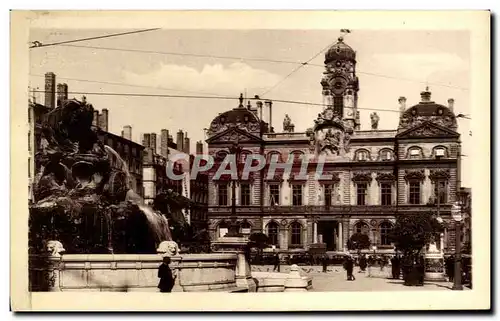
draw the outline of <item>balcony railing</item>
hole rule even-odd
[[[293,133],[266,133],[263,135],[265,140],[293,140],[308,139],[307,133],[303,132],[295,132]]]
[[[425,205],[405,205],[397,206],[393,205],[389,206],[373,205],[331,205],[333,206],[317,205],[289,206],[264,206],[262,207],[258,206],[236,206],[236,214],[258,214],[262,213],[271,215],[284,214],[288,213],[293,214],[302,213],[300,214],[322,215],[320,214],[326,215],[331,214],[335,215],[364,214],[376,214],[395,215],[398,211],[399,213],[422,212],[431,211],[434,209]],[[219,214],[227,214],[231,213],[231,206],[208,206],[208,213]],[[440,207],[441,215],[448,215],[452,207],[450,205],[444,205]]]

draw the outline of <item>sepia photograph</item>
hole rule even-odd
[[[24,216],[11,227],[22,226],[17,236],[26,247],[15,253],[25,273],[22,277],[26,297],[59,295],[69,301],[72,295],[89,296],[121,292],[166,301],[179,300],[196,305],[186,292],[208,301],[199,305],[219,310],[218,295],[238,301],[255,299],[289,301],[289,310],[295,310],[290,295],[298,296],[301,308],[325,295],[329,298],[375,298],[365,308],[373,310],[384,295],[447,298],[433,308],[419,299],[424,309],[467,308],[455,298],[477,297],[468,303],[487,310],[490,302],[489,275],[489,187],[477,182],[489,178],[489,76],[477,85],[478,71],[489,71],[489,12],[453,13],[472,20],[465,27],[447,28],[441,23],[418,26],[424,17],[446,20],[446,12],[423,12],[413,20],[410,11],[395,15],[371,12],[302,12],[303,21],[282,15],[274,25],[257,23],[280,13],[236,12],[224,24],[212,22],[231,12],[201,12],[109,13],[47,12],[25,12],[25,38],[17,47],[22,54],[23,81],[17,82],[18,101],[12,105],[12,125],[18,125],[15,148],[19,171],[14,178],[21,193],[15,199]],[[376,21],[386,20],[388,27],[362,24],[371,14]],[[325,22],[331,14],[345,19],[345,26]],[[198,27],[181,22],[187,17],[200,18]],[[86,17],[96,22],[80,28]],[[480,21],[482,27],[474,31],[474,21]],[[409,23],[397,28],[400,18]],[[454,299],[456,306],[441,306]],[[232,29],[231,21],[241,21]]]

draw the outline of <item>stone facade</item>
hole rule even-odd
[[[305,250],[313,243],[325,243],[329,251],[344,251],[350,236],[357,232],[368,234],[372,244],[390,251],[393,247],[388,240],[388,231],[393,226],[396,216],[425,211],[438,212],[447,224],[451,221],[450,211],[457,189],[460,143],[455,116],[451,109],[430,100],[431,94],[427,89],[421,93],[421,102],[406,109],[406,98],[400,97],[400,124],[395,130],[380,130],[374,125],[372,130],[360,130],[357,102],[358,82],[355,71],[355,52],[340,39],[325,55],[325,71],[322,83],[325,106],[306,132],[294,132],[290,127],[292,120],[285,118],[283,133],[275,133],[270,124],[262,119],[262,102],[256,101],[257,108],[243,105],[241,97],[239,106],[216,117],[210,125],[208,132],[208,153],[215,158],[215,167],[209,174],[209,229],[212,240],[224,235],[232,210],[232,184],[235,183],[237,221],[251,232],[264,232],[280,251]],[[239,179],[236,183],[223,175],[216,181],[213,176],[235,141],[242,148],[240,162],[241,167],[249,154],[260,154],[268,160],[276,156],[281,166],[293,157],[293,166],[290,172],[277,169],[273,177],[268,177],[269,162],[247,180]],[[322,164],[321,172],[332,176],[326,180],[316,176],[318,164]],[[436,203],[436,183],[441,195],[440,202]],[[300,178],[301,167],[306,176]],[[250,198],[241,195],[251,193]],[[266,102],[270,109],[273,103]],[[445,239],[445,249],[449,242]]]

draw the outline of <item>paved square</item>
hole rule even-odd
[[[301,275],[312,277],[313,283],[313,287],[310,291],[314,292],[331,291],[413,291],[448,290],[452,290],[452,282],[436,282],[426,281],[423,286],[403,286],[403,280],[397,280],[389,279],[390,271],[390,267],[381,271],[380,268],[375,268],[370,274],[368,270],[364,273],[359,273],[359,267],[356,267],[354,271],[355,281],[346,281],[346,271],[340,266],[329,266],[326,273],[322,272],[322,266],[299,266]],[[267,271],[271,272],[274,266],[268,265],[261,266],[252,266],[252,271]],[[282,265],[279,272],[290,273],[290,265]],[[464,287],[464,290],[469,290],[468,288]]]

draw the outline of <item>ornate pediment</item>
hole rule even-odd
[[[406,170],[405,173],[405,178],[407,181],[410,180],[424,180],[425,178],[425,173],[423,169],[421,170]]]
[[[448,169],[431,169],[430,172],[429,177],[432,181],[441,180],[448,180],[450,177],[450,170]]]
[[[397,135],[397,138],[421,138],[442,137],[453,137],[458,138],[459,134],[456,132],[445,127],[443,127],[427,121],[421,124],[406,130]]]
[[[260,142],[261,140],[259,137],[239,128],[235,127],[231,127],[225,131],[214,136],[208,139],[207,143],[211,144],[218,143],[223,143],[244,142]]]
[[[396,179],[395,175],[392,173],[377,173],[377,175],[376,179],[379,183],[384,182],[391,182],[391,183],[395,181]]]
[[[369,172],[355,172],[353,175],[352,181],[355,182],[367,182],[367,183],[371,182],[372,178],[371,173]]]

